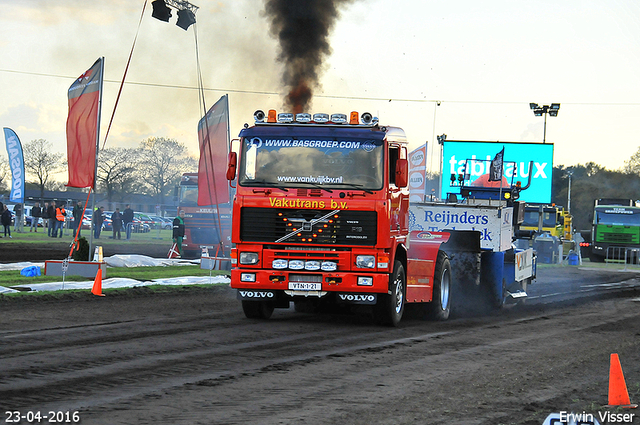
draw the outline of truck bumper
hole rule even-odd
[[[388,293],[389,277],[388,273],[346,272],[319,273],[309,272],[278,271],[242,268],[234,268],[231,272],[231,287],[235,289],[250,290],[266,290],[281,291],[291,296],[320,296],[330,292],[365,293],[373,293],[384,294]]]

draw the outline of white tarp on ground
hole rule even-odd
[[[156,266],[164,266],[191,265],[200,264],[200,259],[194,259],[196,260],[154,258],[142,255],[116,255],[103,258],[108,267],[133,267]],[[37,266],[44,270],[44,262],[20,262],[18,263],[0,264],[0,271],[22,270],[23,268],[31,266]]]
[[[141,281],[125,278],[111,278],[102,280],[102,289],[155,285],[153,284],[169,285],[212,284],[231,283],[228,276],[192,276],[163,279],[158,279],[150,281]],[[141,255],[115,255],[103,258],[108,267],[132,267],[190,265],[199,264],[201,260],[167,259],[158,259]],[[62,279],[56,275],[55,279],[61,279],[56,282],[18,285],[13,287],[36,291],[54,291],[64,289],[89,289],[93,287],[94,281],[70,282],[65,282],[63,287]],[[18,271],[30,266],[37,266],[44,270],[44,263],[20,262],[22,263],[0,264],[0,271],[14,270]],[[13,289],[0,286],[0,293],[19,292]]]
[[[116,255],[103,258],[109,267],[133,267],[156,266],[166,266],[189,265],[200,264],[200,259],[194,260],[189,260],[173,258],[174,259],[154,258],[142,255]]]
[[[158,284],[161,285],[180,285],[203,284],[217,284],[230,283],[229,277],[225,276],[197,276],[199,277],[192,276],[190,277],[183,277],[163,279],[157,279],[150,281],[139,281],[134,279],[124,278],[111,278],[102,280],[102,289],[133,287],[145,286]],[[70,282],[65,282],[63,287],[62,281],[56,282],[22,285],[14,286],[14,288],[21,288],[33,291],[51,291],[77,289],[92,289],[94,282],[95,281]]]

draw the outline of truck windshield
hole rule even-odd
[[[179,202],[181,206],[197,206],[198,194],[198,185],[191,185],[187,186],[183,184],[180,188],[180,193]]]
[[[303,187],[330,189],[340,189],[346,187],[364,190],[378,190],[382,189],[383,173],[383,140],[356,138],[345,139],[340,138],[307,137],[303,138],[281,137],[246,137],[242,139],[242,151],[239,175],[239,184],[245,186],[260,186]]]
[[[524,220],[521,226],[537,227],[539,223],[539,210],[537,209],[533,210],[525,209]],[[557,225],[556,220],[556,210],[543,210],[543,218],[542,227],[554,227]]]
[[[635,226],[640,226],[640,209],[635,209],[620,207],[604,207],[606,208],[596,210],[596,224],[603,225],[612,225]]]

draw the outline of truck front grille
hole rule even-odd
[[[377,215],[375,211],[340,211],[323,220],[313,223],[314,220],[321,218],[330,213],[332,210],[309,210],[243,207],[241,211],[241,220],[240,239],[245,242],[266,242],[273,243],[281,239],[281,243],[373,246],[377,241]],[[294,234],[287,238],[295,229],[300,229]]]

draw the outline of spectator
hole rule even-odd
[[[56,219],[55,224],[55,228],[53,232],[53,237],[56,238],[58,233],[58,229],[60,232],[60,236],[58,237],[62,238],[63,234],[63,229],[66,216],[66,211],[63,205],[62,205],[58,208],[56,208],[55,213]]]
[[[79,238],[81,230],[82,222],[81,224],[84,208],[81,201],[78,201],[76,205],[74,206],[72,211],[73,219],[73,235],[75,238],[77,232]]]
[[[22,204],[18,203],[19,204],[15,204],[14,209],[15,218],[14,225],[14,231],[19,232],[21,232],[22,226],[23,215],[22,212]]]
[[[99,207],[94,211],[92,219],[94,230],[94,239],[99,239],[104,218],[103,213],[104,209],[103,207]]]
[[[129,240],[131,236],[131,234],[133,223],[134,213],[129,204],[127,204],[125,209],[122,214],[122,217],[125,228],[126,235],[126,239]]]
[[[0,221],[4,227],[4,236],[6,237],[8,233],[9,238],[13,238],[11,236],[11,224],[12,214],[10,210],[8,209],[7,205],[3,205],[3,211],[0,217]]]
[[[50,205],[49,205],[47,209],[48,223],[48,236],[52,236],[55,229],[56,223],[56,205],[55,201],[52,201]]]
[[[42,206],[41,216],[43,224],[43,227],[48,228],[49,208],[49,203],[45,202],[43,208]],[[50,236],[50,233],[47,234]]]
[[[39,207],[39,202],[36,202],[34,206],[31,210],[31,214],[32,220],[31,218],[30,232],[33,232],[35,226],[35,232],[37,232],[38,225],[40,218],[42,215],[42,210],[40,206]]]
[[[121,230],[123,222],[123,216],[118,207],[115,211],[111,216],[112,224],[113,235],[113,239],[116,239],[116,233],[117,235],[117,239],[121,239]]]
[[[179,253],[179,257],[182,257],[183,254],[182,249],[182,242],[185,234],[185,230],[184,219],[185,213],[182,209],[178,216],[174,219],[173,224],[173,242],[177,245]]]

